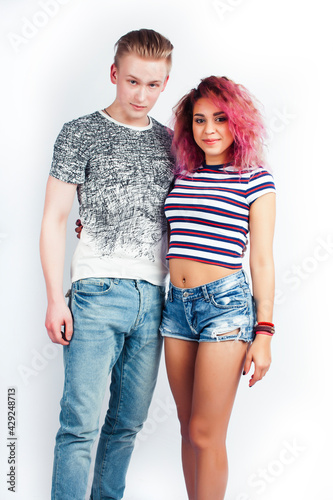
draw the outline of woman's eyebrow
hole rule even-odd
[[[213,113],[213,116],[224,115],[226,115],[226,113],[222,111],[218,111],[220,112]],[[200,116],[204,117],[205,115],[201,113],[195,113],[194,116]]]

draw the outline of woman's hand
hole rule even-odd
[[[257,334],[255,339],[248,351],[245,361],[243,375],[248,374],[251,368],[252,361],[255,366],[255,370],[249,381],[249,387],[252,387],[255,383],[263,378],[269,369],[271,362],[271,336],[266,335],[262,334]]]

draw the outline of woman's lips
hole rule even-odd
[[[221,139],[207,139],[205,140],[204,138],[203,142],[204,142],[208,145],[212,145],[218,142]]]

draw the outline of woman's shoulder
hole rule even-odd
[[[257,166],[257,167],[250,169],[247,170],[240,173],[241,177],[243,180],[243,182],[247,182],[250,185],[260,183],[266,183],[268,182],[274,184],[274,179],[272,174],[269,169],[262,166]]]
[[[250,167],[242,169],[243,170],[238,169],[238,171],[242,177],[246,177],[251,178],[258,176],[268,175],[272,175],[269,168],[261,165],[259,166]]]

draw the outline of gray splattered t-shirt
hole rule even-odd
[[[163,207],[173,176],[173,161],[170,151],[172,136],[169,130],[151,117],[148,127],[134,127],[122,124],[99,111],[72,121],[64,125],[56,141],[50,175],[62,181],[77,184],[77,192],[80,209],[80,217],[84,228],[72,261],[72,281],[90,277],[106,277],[136,279],[142,279],[157,285],[163,285],[167,273],[166,256],[166,224]]]

